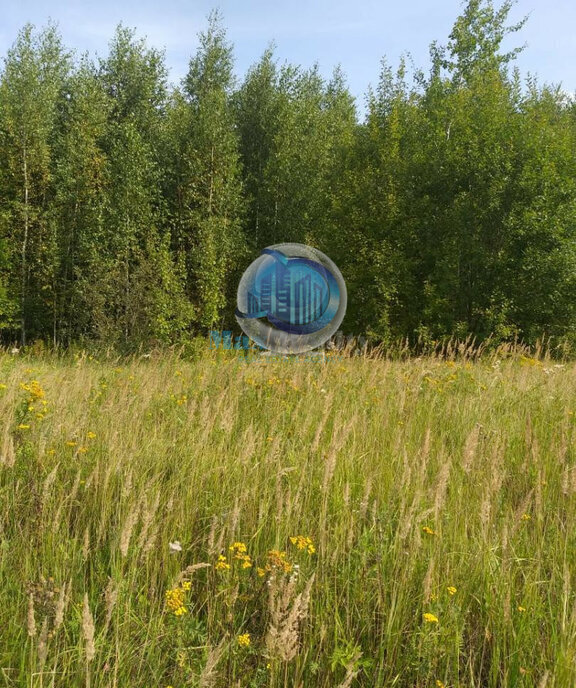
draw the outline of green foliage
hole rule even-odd
[[[7,270],[9,304],[5,306],[5,311],[17,312],[21,339],[24,344],[28,334],[38,335],[49,326],[53,302],[45,293],[51,283],[52,267],[50,257],[54,240],[54,227],[49,220],[49,210],[52,197],[51,141],[55,130],[57,108],[63,94],[63,84],[71,64],[54,26],[50,25],[36,35],[31,24],[27,24],[20,32],[12,48],[8,51],[0,84],[0,154],[2,173],[0,177],[0,240],[9,247],[10,259]]]
[[[450,35],[448,45],[449,58],[443,61],[444,66],[453,73],[455,82],[466,81],[476,74],[506,66],[526,46],[518,47],[504,54],[499,52],[502,41],[509,34],[518,32],[527,21],[527,17],[513,26],[506,26],[507,17],[514,4],[514,0],[505,0],[499,9],[495,9],[492,0],[468,0],[463,13],[457,19]]]
[[[468,0],[444,44],[430,45],[431,71],[415,71],[411,82],[403,59],[395,71],[383,59],[379,81],[367,94],[367,117],[361,122],[339,66],[327,80],[316,66],[277,65],[272,44],[238,85],[233,74],[234,56],[220,14],[213,11],[180,87],[169,86],[163,55],[120,24],[104,59],[71,61],[53,25],[37,33],[27,24],[6,56],[0,79],[0,338],[7,342],[43,339],[59,346],[95,340],[130,351],[145,344],[190,342],[210,328],[233,327],[237,281],[249,262],[267,245],[291,240],[316,246],[336,261],[346,280],[349,299],[344,329],[390,343],[400,338],[426,345],[452,337],[474,337],[477,341],[522,339],[531,344],[544,335],[576,342],[575,158],[576,106],[557,86],[543,86],[510,68],[520,48],[502,51],[504,39],[520,31],[526,20],[509,25],[512,1]]]
[[[322,365],[283,360],[254,365],[211,351],[189,363],[166,351],[124,358],[86,355],[0,355],[0,492],[3,504],[0,549],[0,666],[14,685],[26,685],[41,671],[57,675],[58,688],[85,686],[86,667],[95,687],[117,679],[118,686],[166,686],[351,688],[484,687],[574,686],[576,499],[574,428],[576,363],[554,365],[547,359],[529,358],[505,346],[475,362],[456,355],[397,361],[359,358],[328,361]],[[94,622],[94,658],[90,664],[81,607],[87,593]],[[294,651],[282,659],[270,650],[273,637]],[[294,544],[298,534],[311,540],[313,553]],[[245,569],[240,547],[242,542],[251,564]]]
[[[200,326],[209,328],[215,325],[227,303],[229,276],[236,262],[245,256],[245,241],[241,226],[244,205],[237,135],[234,127],[230,92],[233,84],[232,65],[232,48],[228,45],[218,14],[211,14],[208,30],[200,35],[200,46],[197,54],[191,61],[188,75],[184,81],[184,94],[174,115],[181,121],[177,123],[179,156],[176,194],[180,201],[178,211],[177,239],[187,255],[188,289],[198,310]]]

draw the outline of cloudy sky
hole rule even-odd
[[[206,18],[211,9],[220,8],[229,37],[235,48],[236,72],[240,78],[249,66],[257,60],[270,42],[275,41],[277,60],[311,66],[316,60],[327,77],[336,63],[341,65],[362,111],[367,86],[377,81],[381,57],[385,56],[393,66],[402,54],[410,53],[417,67],[428,66],[428,46],[434,39],[446,43],[452,25],[462,8],[460,0],[325,0],[156,0],[0,0],[0,55],[4,56],[20,28],[28,21],[41,28],[49,19],[56,20],[67,47],[103,56],[115,27],[120,22],[136,29],[139,36],[147,37],[149,44],[164,49],[172,81],[176,82],[185,74],[189,59],[197,47],[197,33],[206,26]],[[507,48],[527,43],[527,48],[517,61],[523,73],[537,74],[541,82],[561,83],[565,91],[576,91],[576,41],[573,36],[576,23],[576,4],[571,0],[518,0],[510,15],[512,22],[530,14],[528,24],[508,42]]]

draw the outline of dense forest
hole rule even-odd
[[[439,340],[451,336],[534,341],[542,335],[576,341],[576,104],[557,86],[540,85],[534,76],[522,76],[513,61],[521,47],[505,53],[501,46],[510,33],[520,36],[524,22],[509,25],[510,1],[496,8],[490,0],[468,0],[445,44],[431,44],[429,70],[408,69],[404,59],[395,70],[383,59],[378,84],[366,94],[366,114],[362,119],[340,67],[326,80],[318,69],[279,63],[271,46],[239,82],[234,75],[233,51],[219,13],[211,14],[182,84],[171,86],[163,55],[123,25],[118,27],[105,58],[74,57],[64,46],[56,26],[24,26],[5,57],[0,77],[0,342],[26,345],[38,340],[64,347],[80,342],[105,342],[122,350],[163,343],[172,344],[222,328],[237,330],[234,315],[236,288],[242,272],[266,245],[290,240],[316,246],[337,263],[348,286],[348,309],[342,330],[386,342],[398,338]]]

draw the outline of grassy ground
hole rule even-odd
[[[61,687],[78,686],[136,688],[207,686],[234,688],[438,687],[567,686],[576,685],[576,365],[494,355],[477,362],[428,358],[400,361],[362,359],[244,363],[227,351],[189,363],[167,355],[125,362],[97,360],[84,355],[66,360],[0,354],[0,686]]]

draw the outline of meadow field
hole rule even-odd
[[[234,351],[208,352],[190,361],[169,353],[123,359],[78,353],[74,356],[0,354],[0,686],[28,688],[207,688],[429,688],[574,687],[576,683],[576,364],[502,350],[475,360],[459,355],[398,359],[329,356],[324,362],[257,360],[247,362]]]

